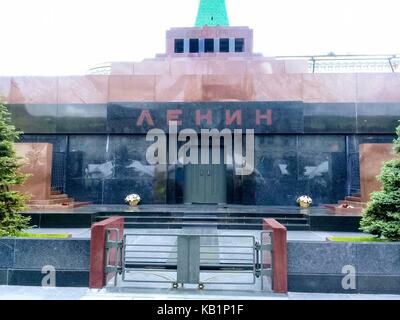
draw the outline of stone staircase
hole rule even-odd
[[[99,214],[96,219],[98,221],[117,215],[125,217],[125,228],[149,229],[153,228],[172,229],[178,229],[188,227],[215,227],[219,229],[256,230],[262,230],[262,222],[264,218],[273,218],[282,224],[286,226],[288,230],[310,230],[308,215],[301,214],[298,210],[288,213],[277,213],[265,211],[266,212],[223,212],[216,210],[204,210],[185,212],[178,212],[174,211],[164,212],[146,212],[146,210],[140,210],[140,212],[130,214],[118,212],[110,212]]]
[[[351,214],[362,214],[363,209],[367,208],[367,203],[362,201],[361,194],[357,193],[350,196],[345,197],[345,199],[338,202],[338,204],[325,204],[322,206],[326,208],[330,211],[334,213]]]
[[[50,199],[44,200],[29,200],[27,204],[29,209],[42,210],[70,209],[77,208],[83,206],[91,204],[90,202],[75,202],[73,198],[68,197],[68,195],[58,191],[52,191],[50,195]]]

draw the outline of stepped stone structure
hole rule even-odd
[[[21,168],[21,172],[28,175],[28,177],[24,184],[14,189],[27,194],[30,196],[27,205],[30,210],[41,209],[53,210],[54,209],[70,209],[79,207],[90,204],[89,202],[76,202],[67,195],[60,192],[55,192],[51,190],[52,157],[53,145],[48,143],[16,143],[15,148],[18,156],[22,158],[23,165]]]
[[[189,190],[184,166],[178,164],[150,165],[145,158],[147,148],[151,143],[146,140],[147,131],[156,128],[166,131],[170,119],[181,122],[180,129],[241,129],[255,129],[255,169],[252,175],[244,177],[235,176],[233,166],[224,166],[225,174],[214,179],[224,184],[222,202],[229,204],[264,206],[295,206],[297,197],[306,194],[313,198],[315,206],[333,203],[352,195],[360,195],[359,158],[359,146],[366,143],[392,143],[400,115],[400,74],[395,72],[367,73],[309,73],[308,58],[277,58],[253,52],[253,30],[248,27],[229,25],[224,1],[200,1],[197,21],[194,27],[170,29],[166,31],[166,51],[139,62],[126,61],[112,62],[110,74],[54,77],[0,77],[0,95],[4,96],[16,127],[24,132],[22,142],[53,143],[53,155],[59,154],[57,167],[64,168],[65,192],[78,201],[89,201],[95,204],[123,204],[126,194],[139,193],[143,204],[182,204]],[[209,192],[200,203],[216,204]],[[203,181],[197,176],[196,185]]]

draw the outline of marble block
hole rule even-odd
[[[150,76],[144,75],[137,76],[121,75],[113,75],[109,77],[109,102],[122,102],[145,101],[154,101],[155,97],[155,76],[151,75]]]
[[[59,90],[58,101],[61,104],[83,104],[108,103],[108,83],[109,77],[105,75],[88,75],[86,76],[75,76],[61,77],[59,78],[58,89]]]
[[[158,101],[173,102],[196,101],[200,101],[202,97],[202,77],[200,76],[183,75],[179,76],[171,76],[166,75],[162,76],[158,76],[156,79],[155,100]]]
[[[303,102],[322,102],[326,103],[333,102],[337,103],[352,102],[356,102],[357,80],[355,74],[303,74]]]
[[[202,101],[251,101],[253,96],[253,79],[251,76],[229,75],[208,75],[203,77],[203,84]]]
[[[370,199],[370,193],[381,190],[381,184],[376,177],[379,176],[384,162],[394,159],[396,156],[393,149],[393,144],[360,144],[359,148],[360,156],[360,176],[361,192],[362,202],[368,202]]]
[[[357,102],[400,102],[400,75],[397,73],[372,73],[370,74],[357,74]]]
[[[14,189],[21,192],[29,194],[31,196],[30,200],[45,200],[50,199],[51,189],[52,154],[52,144],[42,143],[15,143],[16,154],[21,157],[24,164],[21,168],[20,171],[25,174],[31,174],[22,186],[15,187]]]
[[[58,101],[58,77],[13,77],[11,80],[10,94],[8,103],[13,104],[39,104],[43,103],[50,104],[56,104]]]

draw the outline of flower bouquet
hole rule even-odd
[[[138,205],[141,200],[140,196],[137,194],[131,194],[125,197],[125,203],[129,205],[130,206],[134,207]]]
[[[305,196],[301,196],[297,199],[297,203],[300,207],[304,208],[308,208],[312,205],[313,201],[309,196],[307,196],[303,195]]]

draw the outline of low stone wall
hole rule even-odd
[[[89,263],[90,243],[90,239],[31,239],[9,238],[0,238],[0,285],[10,285],[41,286],[43,278],[49,275],[49,270],[55,269],[55,285],[59,287],[88,287],[89,279]]]
[[[298,242],[292,241],[288,243],[288,277],[289,291],[300,292],[349,293],[375,293],[400,294],[400,243],[344,243],[322,242]],[[342,285],[343,280],[348,287],[351,283],[349,279],[352,271],[355,271],[355,287],[346,289]]]
[[[375,293],[400,294],[400,243],[348,243],[288,241],[288,288],[290,292],[361,293]],[[34,239],[0,238],[0,285],[14,285],[41,286],[44,278],[49,272],[42,273],[44,266],[52,266],[55,270],[56,287],[89,287],[90,239]],[[355,288],[343,289],[342,284],[343,280],[351,269],[355,270]],[[349,285],[349,281],[344,281]]]

